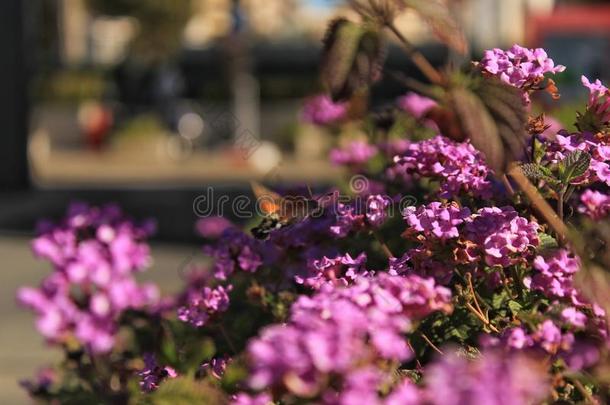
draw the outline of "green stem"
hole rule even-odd
[[[387,21],[385,23],[387,28],[395,35],[402,45],[407,54],[424,75],[434,84],[442,84],[444,80],[442,76],[418,50],[408,41],[396,27],[393,22]]]
[[[219,326],[219,328],[223,337],[227,343],[230,348],[234,353],[235,354],[239,353],[228,334],[222,323]]]
[[[387,245],[383,240],[377,231],[373,230],[372,233],[375,238],[380,245],[384,253],[387,257],[388,259],[396,257],[393,254]]]
[[[558,215],[560,220],[563,221],[564,219],[564,200],[565,188],[559,193],[558,202]]]

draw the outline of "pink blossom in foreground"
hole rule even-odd
[[[543,365],[534,358],[530,358],[522,354],[505,354],[501,352],[489,351],[483,351],[481,357],[475,360],[470,360],[455,353],[450,352],[440,357],[428,369],[425,376],[426,390],[430,404],[437,405],[473,405],[478,404],[501,405],[522,405],[538,403],[546,398],[550,391],[550,380]]]
[[[252,370],[249,382],[252,388],[258,390],[274,387],[283,387],[295,396],[308,397],[319,393],[324,397],[340,397],[349,393],[352,379],[375,375],[375,370],[366,368],[376,358],[393,359],[403,361],[409,359],[412,355],[403,336],[410,329],[412,320],[420,319],[434,311],[451,311],[449,290],[435,285],[433,280],[412,276],[404,277],[381,274],[379,276],[359,278],[352,286],[341,288],[326,285],[313,297],[301,296],[292,307],[290,321],[286,324],[267,327],[261,332],[260,337],[251,341],[248,348]],[[338,392],[325,386],[329,374],[340,376],[344,387]]]
[[[138,283],[134,275],[145,268],[150,261],[149,249],[144,240],[151,232],[150,226],[138,226],[124,216],[116,205],[97,208],[82,204],[75,204],[70,207],[66,218],[58,224],[45,224],[40,235],[31,243],[36,256],[51,261],[55,270],[42,281],[40,288],[22,287],[17,294],[18,303],[34,310],[37,315],[36,325],[39,331],[49,342],[60,343],[72,336],[94,353],[106,353],[113,348],[118,327],[118,321],[123,312],[132,309],[142,309],[151,308],[159,302],[159,291],[156,285],[149,283]]]

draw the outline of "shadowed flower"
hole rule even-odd
[[[400,97],[397,100],[398,107],[410,114],[414,117],[418,119],[422,118],[425,114],[429,110],[437,105],[437,102],[427,97],[418,94],[413,92],[410,92]]]
[[[140,383],[140,387],[143,392],[151,392],[157,389],[162,381],[167,378],[176,378],[178,375],[176,371],[171,367],[167,366],[163,367],[159,366],[153,353],[145,353],[143,357],[145,365],[143,370],[138,373],[141,379]]]
[[[366,164],[372,157],[376,155],[378,151],[377,147],[361,140],[355,140],[346,145],[344,148],[336,148],[331,150],[330,155],[330,162],[336,165],[346,165],[357,166]]]

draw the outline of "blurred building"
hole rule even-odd
[[[529,16],[533,15],[550,14],[555,4],[555,0],[468,0],[457,2],[455,8],[461,16],[465,28],[474,48],[480,50],[511,45],[515,43],[524,44],[526,39],[526,22]]]
[[[58,0],[58,8],[63,60],[68,64],[80,64],[87,61],[110,63],[124,57],[125,49],[138,31],[138,19],[127,16],[113,18],[102,15],[95,15],[88,9],[86,0]],[[239,2],[244,23],[254,37],[273,42],[291,40],[296,42],[319,41],[330,19],[337,15],[350,13],[344,1],[284,0],[243,0]],[[524,42],[526,34],[526,21],[529,16],[549,14],[555,5],[555,0],[449,0],[455,13],[460,19],[475,50]],[[175,4],[188,10],[188,18],[181,32],[182,44],[188,48],[205,48],[229,34],[233,28],[235,18],[234,9],[236,2],[232,0],[178,0]],[[414,12],[407,11],[398,18],[396,25],[416,44],[427,43],[433,38],[426,26]]]
[[[238,135],[247,131],[265,143],[269,152],[285,160],[298,159],[302,150],[318,150],[320,160],[324,149],[302,144],[319,138],[303,134],[297,117],[303,98],[322,89],[318,78],[321,41],[329,21],[337,15],[357,19],[344,0],[160,0],[150,1],[116,0],[39,0],[44,13],[32,25],[49,27],[41,36],[37,52],[44,56],[36,60],[35,94],[31,144],[37,158],[32,160],[51,178],[68,166],[56,163],[62,150],[75,151],[93,145],[109,156],[116,151],[116,162],[136,163],[135,154],[141,154],[143,162],[158,163],[131,172],[143,173],[151,179],[186,178],[196,181],[207,176],[226,176],[238,179],[259,170],[231,154],[224,170],[225,154]],[[602,23],[596,32],[587,31],[587,20],[571,18],[578,6],[559,0],[446,0],[463,27],[471,47],[471,57],[476,59],[485,48],[510,46],[515,43],[547,47],[556,62],[568,65],[570,69],[558,79],[576,83],[578,78],[569,75],[579,70],[596,78],[609,62],[604,58],[610,45]],[[453,56],[435,37],[420,16],[411,9],[398,15],[395,23],[404,36],[421,49],[434,65],[442,65],[450,58],[460,63],[469,58]],[[421,80],[426,80],[395,43],[390,43],[386,64],[389,68]],[[389,103],[404,90],[389,74],[373,87],[371,99],[375,105]],[[93,171],[72,167],[63,174],[63,180],[75,176],[85,182]],[[162,159],[169,166],[180,162],[183,166],[171,168],[171,176],[162,172]],[[572,97],[569,83],[560,83],[565,101]],[[203,165],[214,154],[217,171]],[[185,162],[200,161],[187,175]],[[305,173],[296,162],[291,170],[298,175]],[[85,163],[94,162],[101,154],[82,158]],[[302,153],[301,162],[313,160],[313,155]],[[572,44],[569,48],[576,58],[566,53],[566,43]],[[596,20],[605,18],[595,10]],[[71,163],[77,161],[79,156],[70,156]],[[103,170],[100,177],[112,171]]]

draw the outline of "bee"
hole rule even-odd
[[[295,195],[282,196],[259,183],[253,182],[251,184],[253,193],[256,198],[256,202],[259,209],[264,215],[263,219],[259,225],[251,229],[252,235],[257,239],[263,240],[268,238],[273,231],[286,227],[303,220],[308,217],[321,214],[322,207],[319,200],[313,198],[310,190],[310,197]]]

